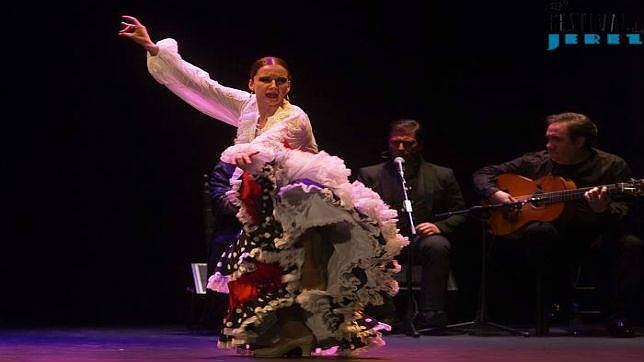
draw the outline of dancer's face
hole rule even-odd
[[[274,64],[261,66],[253,78],[249,80],[249,88],[256,93],[257,98],[257,102],[273,107],[277,106],[281,106],[287,94],[289,93],[291,84],[288,72],[285,68],[280,65]]]

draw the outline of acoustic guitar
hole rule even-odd
[[[606,187],[609,194],[627,194],[637,196],[644,194],[644,179],[635,180],[619,183],[581,188],[577,188],[574,182],[561,177],[548,175],[535,180],[514,174],[502,174],[497,177],[497,187],[501,190],[510,194],[517,202],[501,205],[493,205],[489,220],[489,230],[491,234],[499,236],[507,235],[521,228],[531,221],[539,221],[548,222],[556,220],[564,212],[565,202],[583,199],[586,192],[594,187]]]

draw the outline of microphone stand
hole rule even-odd
[[[413,212],[411,202],[408,197],[407,188],[402,165],[402,162],[397,162],[394,159],[394,165],[397,169],[400,179],[404,198],[403,203],[403,209],[407,215],[410,227],[411,236],[407,251],[406,285],[408,294],[407,309],[403,323],[406,335],[417,338],[421,336],[416,329],[413,321],[417,313],[415,300],[413,294],[413,249],[416,245],[417,241],[417,235],[412,212]]]
[[[435,215],[435,219],[442,219],[457,215],[478,213],[481,223],[481,273],[477,313],[474,320],[467,322],[452,324],[446,326],[426,329],[421,330],[420,332],[431,332],[439,330],[443,331],[451,328],[470,327],[491,327],[516,335],[527,337],[531,336],[529,332],[519,330],[489,321],[487,311],[487,293],[486,289],[487,283],[486,279],[487,263],[486,259],[487,251],[487,227],[489,216],[491,210],[504,208],[509,209],[515,208],[520,209],[527,201],[521,201],[507,204],[497,204],[482,206],[474,206],[468,209],[444,213]],[[473,331],[469,334],[475,334]]]

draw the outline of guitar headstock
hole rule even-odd
[[[644,196],[644,179],[632,179],[628,182],[616,183],[617,189],[621,193],[639,197]]]

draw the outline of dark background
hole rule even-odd
[[[378,162],[385,145],[387,123],[397,118],[415,118],[428,128],[425,158],[454,169],[470,206],[479,203],[471,188],[470,173],[486,164],[500,162],[544,147],[544,116],[565,111],[585,112],[600,128],[600,148],[624,156],[637,176],[644,173],[641,147],[644,91],[644,46],[581,47],[545,52],[550,2],[538,2],[533,5],[450,1],[412,2],[255,2],[187,1],[170,5],[159,2],[115,1],[105,4],[73,1],[63,5],[26,5],[7,10],[5,57],[4,175],[6,212],[0,272],[0,325],[79,323],[100,324],[184,322],[190,262],[205,260],[201,180],[223,149],[232,143],[235,130],[192,109],[152,79],[146,70],[144,50],[117,35],[121,13],[139,17],[156,41],[169,36],[178,40],[182,57],[206,70],[222,84],[246,89],[249,65],[259,56],[276,55],[287,59],[295,77],[291,100],[309,113],[320,148],[343,158],[352,170]],[[463,299],[462,318],[472,317],[478,280],[478,242],[475,224],[469,226],[472,232],[460,242],[457,268]],[[569,11],[625,13],[644,27],[642,1],[567,2]]]

